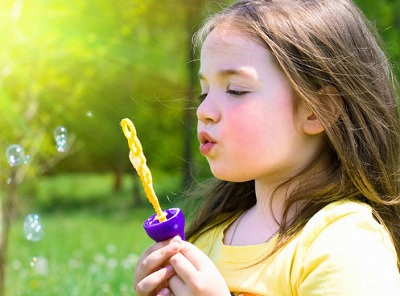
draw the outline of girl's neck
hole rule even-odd
[[[257,203],[256,202],[255,209],[259,215],[264,216],[269,220],[274,220],[275,224],[279,224],[282,219],[283,214],[284,210],[284,206],[287,195],[290,189],[284,188],[278,189],[280,190],[275,190],[268,186],[266,186],[260,182],[255,181],[255,187]]]
[[[258,186],[256,181],[256,189],[257,203],[251,208],[236,219],[225,232],[224,243],[228,245],[238,246],[253,245],[264,243],[272,238],[279,230],[279,220],[281,216],[283,205],[281,202],[281,197],[275,196],[271,208],[270,201],[270,193],[263,187]]]
[[[264,243],[270,240],[278,231],[279,227],[275,220],[270,217],[265,216],[264,214],[256,204],[255,206],[251,208],[245,212],[235,220],[225,232],[224,239],[224,243],[228,245],[237,246],[255,245]]]
[[[264,243],[273,237],[278,231],[284,217],[286,223],[291,221],[295,218],[297,209],[295,204],[290,210],[285,218],[284,216],[286,199],[297,186],[300,178],[294,178],[292,182],[288,182],[287,186],[273,186],[269,183],[263,182],[259,180],[255,181],[256,204],[236,220],[226,231],[224,239],[224,244],[239,245],[251,245]],[[302,180],[311,176],[315,177],[322,172],[320,164],[300,177]]]

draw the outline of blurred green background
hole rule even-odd
[[[0,0],[0,151],[0,218],[0,295],[134,295],[131,286],[133,270],[138,257],[151,243],[144,233],[141,224],[153,211],[145,198],[138,178],[128,159],[128,146],[119,124],[122,118],[128,117],[134,122],[152,173],[156,191],[163,208],[179,205],[179,195],[193,177],[202,178],[208,175],[207,167],[197,151],[195,121],[198,64],[191,45],[191,35],[205,17],[231,1],[181,0],[28,0]],[[389,57],[398,76],[400,71],[400,0],[357,0],[357,4],[375,24],[385,43]],[[45,234],[39,241],[31,241],[26,238],[23,227],[25,216],[36,212],[40,217]],[[5,153],[11,144],[19,144],[29,157],[29,163],[11,167]],[[68,131],[66,151],[58,153],[53,132],[57,126],[64,126]],[[1,290],[4,280],[6,289]]]

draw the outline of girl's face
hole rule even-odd
[[[236,28],[227,28],[216,28],[207,36],[201,51],[200,81],[202,90],[202,101],[197,110],[198,124],[198,136],[200,143],[200,151],[208,160],[212,173],[219,179],[235,182],[254,180],[275,184],[289,177],[308,165],[322,143],[304,130],[304,126],[311,115],[308,108],[301,104],[294,110],[292,89],[285,76],[275,64],[271,52]]]

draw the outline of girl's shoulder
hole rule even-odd
[[[397,257],[393,243],[387,230],[374,218],[372,208],[364,203],[353,201],[340,201],[329,204],[314,215],[308,222],[293,242],[295,250],[292,259],[293,264],[292,271],[295,286],[300,287],[305,294],[319,287],[330,287],[319,295],[399,295],[400,289],[400,275],[397,266]],[[321,278],[325,281],[327,285],[322,285]],[[392,294],[393,290],[397,292]]]
[[[379,238],[382,243],[394,251],[394,247],[387,231],[383,225],[382,225],[374,218],[372,209],[368,204],[356,201],[348,200],[343,200],[329,204],[316,213],[306,224],[300,234],[300,237],[304,244],[312,244],[316,241],[326,240],[331,243],[334,240],[345,240],[351,238],[351,242],[355,238],[358,240],[370,238]]]
[[[350,200],[341,200],[339,201],[333,202],[327,205],[320,210],[309,220],[305,226],[305,229],[317,229],[322,228],[335,222],[345,218],[363,217],[364,219],[369,220],[371,217],[373,220],[372,212],[372,208],[368,204],[361,202]]]

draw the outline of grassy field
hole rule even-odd
[[[81,178],[65,176],[43,182],[34,203],[20,211],[12,226],[8,254],[6,286],[6,296],[66,296],[135,295],[132,288],[132,279],[135,265],[140,255],[152,242],[145,233],[142,227],[143,221],[155,212],[144,199],[145,207],[134,208],[130,200],[129,184],[119,196],[112,192],[111,180],[109,176],[91,177],[85,176],[83,184],[75,181]],[[35,243],[26,239],[23,229],[23,223],[26,213],[39,212],[44,232],[43,238]],[[54,203],[61,205],[56,208]]]
[[[6,295],[13,296],[22,295],[37,296],[74,295],[134,295],[132,288],[132,278],[134,267],[140,254],[151,244],[151,240],[146,236],[142,228],[143,220],[153,212],[149,210],[133,210],[130,216],[125,213],[102,216],[86,211],[64,214],[42,215],[42,224],[46,235],[41,240],[36,242],[28,241],[23,234],[23,220],[16,221],[12,230],[9,248],[9,262],[8,260]]]

